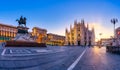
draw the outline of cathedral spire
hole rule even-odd
[[[70,25],[70,29],[72,29],[72,25]]]
[[[87,28],[89,31],[89,24],[87,24]]]
[[[66,32],[67,34],[68,30],[66,27]]]
[[[77,19],[75,20],[74,21],[74,25],[78,24],[77,23]]]
[[[92,32],[94,32],[94,25],[92,28]]]
[[[81,19],[81,24],[85,29],[85,24],[84,19]]]
[[[83,18],[82,20],[81,18],[81,23],[84,24],[85,23]]]

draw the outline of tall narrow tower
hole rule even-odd
[[[68,45],[68,29],[66,27],[65,36],[65,45]]]
[[[92,41],[92,45],[95,45],[95,36],[94,25],[92,28],[92,39],[91,37]]]
[[[74,23],[74,37],[73,35],[74,39],[74,45],[75,45],[79,44],[77,43],[78,33],[78,27],[77,20],[75,20]]]

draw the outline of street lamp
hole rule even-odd
[[[102,38],[101,37],[102,33],[99,33],[100,37],[100,48],[102,43]]]
[[[118,19],[114,18],[112,20],[111,18],[111,23],[113,23],[114,27],[114,43],[115,41],[115,25],[118,21]]]

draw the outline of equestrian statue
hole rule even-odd
[[[19,26],[23,26],[23,24],[26,28],[26,20],[27,20],[25,16],[24,19],[21,15],[20,19],[15,20],[19,23]]]

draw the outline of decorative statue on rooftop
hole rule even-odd
[[[19,25],[19,26],[23,26],[23,24],[26,28],[26,20],[27,20],[25,16],[24,19],[21,15],[20,19],[15,20],[18,21]]]

